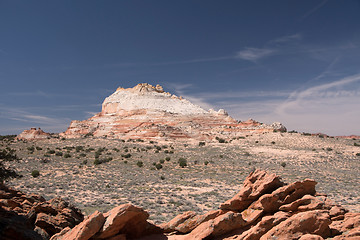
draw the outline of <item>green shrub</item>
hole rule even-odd
[[[34,146],[30,146],[32,147],[27,147],[27,150],[31,152],[34,152],[35,149]]]
[[[138,161],[137,164],[138,167],[143,167],[143,162],[142,161]]]
[[[86,154],[84,153],[82,153],[78,156],[82,157],[86,157]]]
[[[41,149],[42,151],[42,148],[37,146],[36,145],[36,150],[40,151]]]
[[[223,158],[224,156],[223,155],[219,155],[219,158]]]
[[[325,149],[328,151],[332,151],[333,149],[329,147]]]
[[[162,164],[158,163],[155,165],[155,166],[157,170],[159,170],[163,168]]]
[[[275,144],[275,141],[272,141],[271,144]]]
[[[206,161],[205,160],[204,165],[208,165],[209,163],[210,162]]]
[[[165,162],[164,158],[163,160],[162,158],[159,162],[162,164]]]
[[[61,152],[56,152],[55,155],[58,156],[62,156],[64,154]]]
[[[185,167],[187,166],[187,160],[184,158],[179,158],[178,162],[180,167],[184,168]]]
[[[82,146],[76,146],[76,149],[75,147],[76,152],[83,151],[84,149],[84,147]]]
[[[199,142],[199,146],[205,146],[205,142]]]
[[[37,177],[41,174],[40,173],[38,170],[33,170],[31,173],[32,177],[36,178]]]
[[[93,137],[93,133],[88,133],[84,135],[85,138],[92,137]]]
[[[359,144],[355,142],[354,141],[354,146],[360,146],[360,144]]]
[[[55,152],[55,150],[52,150],[50,149],[46,152],[49,154],[54,154]]]
[[[129,152],[128,154],[122,154],[121,156],[124,158],[130,158],[132,156]]]
[[[83,160],[82,164],[85,165],[86,165],[88,161],[86,160],[87,159]]]
[[[163,176],[160,177],[161,180],[165,180],[165,177]]]
[[[356,153],[356,156],[360,156],[360,153]]]
[[[64,153],[64,158],[70,158],[72,156],[68,153],[66,153],[65,155]]]
[[[284,169],[286,165],[286,164],[287,163],[283,162],[280,164]]]
[[[170,157],[166,157],[165,159],[166,161],[170,161],[171,158]]]
[[[99,159],[95,159],[94,161],[94,165],[98,165],[102,163],[101,162]]]

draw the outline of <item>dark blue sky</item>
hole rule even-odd
[[[334,135],[360,134],[358,121],[360,114],[360,0],[337,1],[333,0],[235,1],[136,1],[54,1],[0,0],[0,134],[18,133],[29,127],[40,127],[49,132],[64,131],[72,119],[83,120],[100,111],[102,101],[119,86],[131,87],[141,82],[160,84],[168,91],[183,96],[205,108],[224,108],[234,117],[240,120],[251,118],[267,123],[280,121],[290,129],[313,132],[322,132]]]

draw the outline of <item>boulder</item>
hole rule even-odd
[[[256,170],[251,173],[245,180],[241,189],[239,193],[237,194],[231,199],[220,205],[220,209],[225,210],[238,211],[242,211],[248,207],[251,203],[258,199],[261,195],[273,192],[276,189],[284,185],[281,181],[279,177],[274,174],[269,174],[265,171],[261,170]]]
[[[309,234],[314,234],[319,235],[323,237],[327,237],[331,235],[329,226],[331,222],[329,214],[326,210],[314,210],[312,211],[300,212],[283,221],[279,224],[274,227],[261,237],[260,240],[270,239],[274,239],[276,238],[281,239],[298,240],[302,235]]]
[[[100,239],[105,239],[116,235],[120,233],[125,234],[132,237],[138,237],[144,234],[151,225],[146,221],[149,216],[149,214],[141,208],[134,206],[130,204],[123,204],[111,210],[105,214],[106,220],[99,233],[95,236]]]
[[[64,228],[64,230],[59,233],[52,236],[51,240],[87,240],[94,236],[101,228],[103,225],[105,221],[104,215],[101,213],[97,211],[96,210],[93,214],[85,218],[85,220],[70,230],[69,228]]]

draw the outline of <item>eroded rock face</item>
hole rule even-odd
[[[0,221],[3,228],[0,227],[0,236],[24,232],[22,229],[27,228],[26,234],[33,237],[28,239],[48,239],[54,234],[59,232],[66,227],[73,227],[80,223],[83,219],[83,214],[76,208],[59,198],[55,198],[47,201],[42,197],[34,194],[30,195],[22,194],[24,193],[9,188],[0,183],[0,209],[2,214],[0,214]],[[19,236],[11,239],[26,239],[28,238]],[[20,219],[21,225],[15,222]],[[37,236],[39,238],[34,238],[33,236]],[[11,217],[3,217],[7,215]]]
[[[72,121],[69,127],[61,136],[69,138],[75,138],[87,136],[106,137],[111,138],[136,139],[140,138],[151,139],[184,139],[211,140],[220,137],[228,139],[242,135],[247,132],[259,132],[286,131],[285,127],[279,123],[275,123],[271,125],[262,124],[251,119],[244,122],[239,122],[228,115],[225,110],[216,111],[212,110],[207,111],[183,98],[176,96],[164,91],[162,87],[158,85],[155,87],[147,83],[142,83],[130,89],[119,88],[111,95],[105,99],[102,105],[102,111],[87,120],[81,121]]]
[[[50,138],[51,135],[50,134],[45,132],[41,129],[40,128],[36,129],[37,128],[32,128],[29,130],[25,130],[16,137],[17,140],[38,140]]]
[[[98,240],[102,239],[113,240],[140,239],[144,240],[153,239],[186,240],[213,239],[261,240],[270,239],[319,240],[328,238],[335,239],[360,239],[360,213],[348,213],[344,208],[331,202],[325,195],[316,193],[315,189],[316,181],[309,179],[288,184],[283,183],[278,176],[257,169],[249,175],[237,195],[233,198],[220,205],[222,209],[214,210],[201,215],[189,211],[179,215],[170,221],[157,226],[147,221],[149,214],[141,208],[128,204],[121,205],[103,214],[97,211],[80,223],[78,213],[65,202],[57,198],[47,202],[38,195],[26,196],[19,192],[3,187],[0,193],[0,235],[6,239],[42,239],[61,240]],[[15,223],[19,227],[14,227]]]

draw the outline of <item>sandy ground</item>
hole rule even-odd
[[[230,198],[238,192],[243,180],[255,167],[279,174],[286,183],[307,178],[315,179],[318,183],[317,188],[318,192],[326,193],[334,201],[346,207],[350,210],[360,212],[360,158],[359,140],[348,139],[322,138],[315,136],[306,136],[296,133],[266,133],[249,135],[242,139],[233,140],[229,143],[208,143],[200,148],[197,144],[188,145],[183,142],[136,142],[123,142],[119,140],[101,139],[54,139],[31,142],[1,143],[0,148],[9,147],[16,150],[17,155],[23,159],[9,164],[24,176],[7,182],[21,191],[39,193],[48,199],[57,196],[69,200],[87,215],[95,210],[106,211],[122,203],[130,202],[149,211],[151,220],[157,223],[166,221],[180,213],[190,210],[200,213],[218,208],[219,204]],[[95,154],[98,149],[105,148],[98,159],[112,158],[113,160],[94,166]],[[179,158],[186,158],[187,166],[183,168],[178,165]],[[40,170],[40,176],[36,178],[31,176],[31,170]],[[161,163],[162,168],[157,170],[155,164]],[[61,156],[48,152],[62,152]],[[33,146],[35,150],[31,153],[28,148]],[[137,166],[139,161],[143,163],[142,167]],[[67,152],[71,157],[64,157]],[[132,154],[126,159],[125,154]]]

